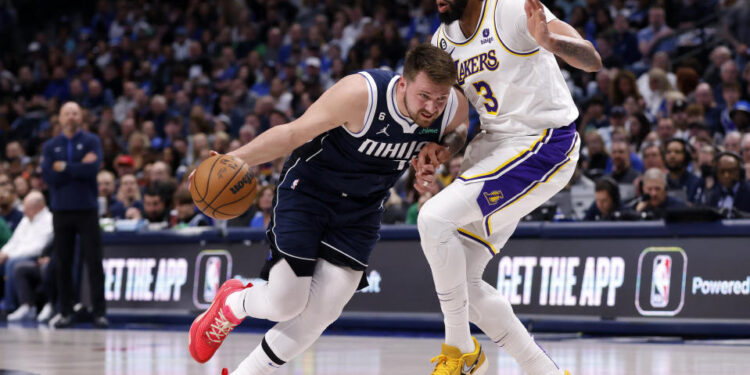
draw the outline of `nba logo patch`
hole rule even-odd
[[[650,247],[643,250],[639,256],[636,280],[635,307],[641,316],[677,316],[684,308],[686,291],[688,258],[686,252],[678,247]]]
[[[440,43],[440,48],[443,50],[447,50],[447,43],[445,39],[441,39],[439,45]]]
[[[651,307],[660,308],[666,307],[669,301],[670,283],[672,264],[672,259],[670,255],[659,255],[654,258],[650,300]]]
[[[292,183],[291,188],[293,190],[295,190],[299,183],[299,179],[295,179]]]
[[[496,191],[488,192],[490,193],[484,192],[483,194],[489,205],[496,205],[499,201],[499,200],[504,198],[502,191],[498,190],[494,190]]]

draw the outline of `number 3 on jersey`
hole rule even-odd
[[[473,83],[473,85],[478,94],[486,99],[484,105],[488,113],[492,115],[496,115],[499,109],[499,105],[489,84],[484,81],[478,81]]]

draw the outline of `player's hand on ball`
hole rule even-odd
[[[188,177],[188,190],[190,190],[191,185],[193,181],[195,173],[197,169],[197,168],[193,170]],[[210,151],[209,152],[209,157],[217,155],[219,155],[219,153],[213,150],[212,150]]]

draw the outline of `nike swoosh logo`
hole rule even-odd
[[[482,350],[480,346],[479,351],[479,352],[474,363],[469,367],[466,366],[466,363],[463,364],[461,372],[461,375],[468,375],[472,374],[476,367],[482,354]]]

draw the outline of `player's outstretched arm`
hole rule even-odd
[[[559,56],[569,64],[579,69],[589,72],[599,71],[602,66],[601,58],[592,44],[588,41],[582,38],[578,32],[570,25],[560,20],[554,20],[548,23],[547,22],[543,6],[539,0],[526,0],[524,7],[527,18],[527,25],[529,32],[539,44],[539,45],[558,56]]]
[[[345,126],[355,133],[361,129],[369,99],[369,94],[365,78],[359,74],[353,74],[342,79],[328,90],[299,118],[289,123],[276,126],[264,132],[247,144],[228,154],[240,158],[249,165],[255,165],[271,161],[288,154],[298,147],[314,138],[320,134],[339,126]]]

